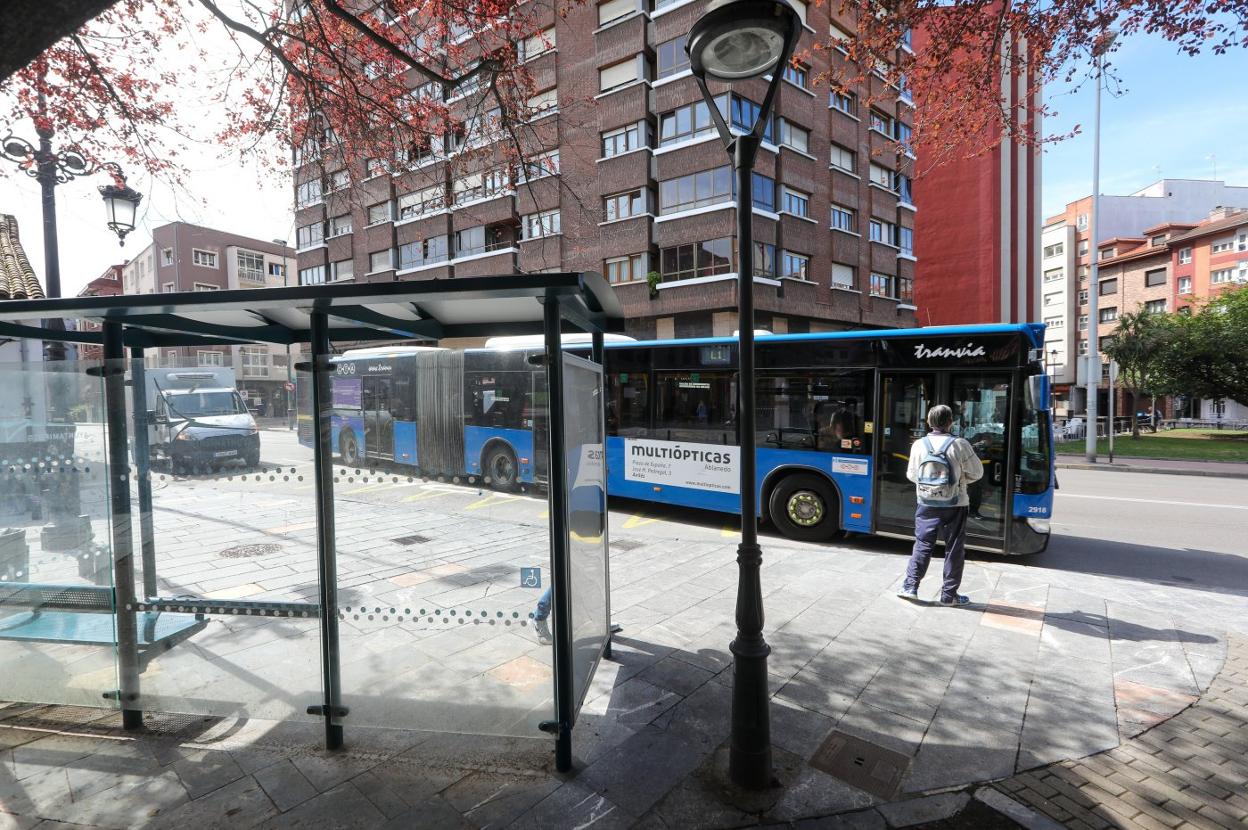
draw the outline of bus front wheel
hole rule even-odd
[[[497,489],[507,491],[513,490],[517,485],[519,474],[515,455],[507,445],[497,444],[486,451],[486,459],[483,468],[491,486]]]
[[[779,531],[786,537],[801,541],[817,542],[829,540],[839,530],[839,523],[836,513],[837,498],[831,487],[817,476],[804,474],[786,476],[773,490],[769,502],[769,515]]]
[[[347,466],[352,466],[359,463],[360,458],[357,440],[352,430],[343,430],[340,437],[340,457],[343,464]]]

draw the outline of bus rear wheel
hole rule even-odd
[[[358,442],[352,430],[345,430],[341,433],[340,440],[340,457],[343,464],[347,466],[352,466],[358,464],[360,460]]]
[[[515,455],[510,448],[504,445],[496,445],[486,451],[486,459],[483,468],[492,487],[499,490],[509,491],[515,489],[518,482],[518,468]]]
[[[831,487],[819,477],[807,474],[796,474],[785,477],[772,491],[768,506],[771,519],[781,533],[789,538],[801,541],[817,542],[829,540],[840,529],[836,511],[837,499]]]

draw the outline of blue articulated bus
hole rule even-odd
[[[1042,366],[1043,325],[1030,324],[768,335],[756,339],[759,516],[789,538],[820,542],[841,531],[912,537],[915,489],[905,477],[911,443],[926,432],[925,414],[934,404],[947,403],[955,414],[954,432],[968,439],[985,465],[984,479],[972,486],[967,545],[983,550],[1017,554],[1039,553],[1047,546],[1055,483],[1048,381]],[[350,352],[334,360],[334,446],[346,464],[377,460],[411,465],[426,474],[476,476],[501,489],[545,481],[544,374],[530,359],[534,352],[522,348],[463,351],[417,348]],[[606,422],[609,495],[728,513],[739,511],[739,450],[736,423],[737,346],[735,337],[606,343]],[[586,344],[567,344],[570,351],[587,350]]]

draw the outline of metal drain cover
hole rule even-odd
[[[276,553],[281,550],[280,545],[275,543],[261,543],[255,544],[240,545],[228,548],[220,552],[219,556],[230,559],[237,558],[252,558]]]
[[[639,540],[631,539],[612,539],[609,545],[610,548],[622,551],[630,551],[642,547],[645,543]]]
[[[431,538],[418,534],[411,535],[395,538],[390,540],[392,543],[404,546],[410,546],[429,542]]]
[[[810,765],[834,777],[880,798],[889,799],[894,796],[899,787],[910,762],[909,756],[834,730],[820,746],[810,760]]]

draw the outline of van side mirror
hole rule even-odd
[[[150,425],[167,423],[167,419],[164,415],[158,414],[156,410],[147,410],[145,414],[146,418],[146,423]]]

